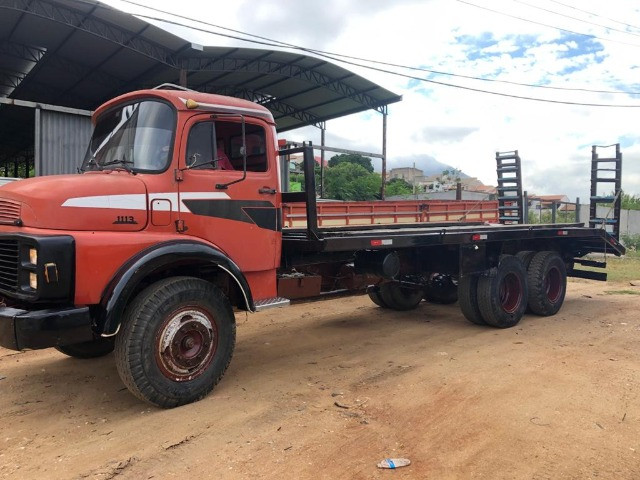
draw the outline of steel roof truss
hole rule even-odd
[[[148,57],[172,67],[178,66],[176,58],[170,50],[148,40],[135,36],[137,34],[76,10],[62,6],[56,3],[43,0],[1,0],[0,7],[24,12],[78,29],[136,51]]]
[[[36,63],[45,55],[46,49],[39,48],[30,46],[13,41],[3,40],[0,43],[0,53],[31,62]]]
[[[278,74],[290,78],[297,78],[313,84],[320,84],[324,87],[344,97],[348,97],[363,105],[376,108],[380,105],[381,101],[363,93],[341,81],[302,66],[267,60],[260,60],[247,64],[246,59],[227,58],[211,60],[197,57],[191,57],[181,59],[182,68],[191,71],[204,71],[209,70],[225,72],[241,71],[267,74]]]

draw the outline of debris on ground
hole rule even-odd
[[[394,469],[407,466],[411,464],[411,460],[404,458],[386,458],[377,464],[377,468],[390,469]]]

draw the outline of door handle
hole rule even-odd
[[[261,188],[257,191],[261,194],[274,194],[276,193],[276,189],[271,188],[267,187],[262,187],[264,188]]]

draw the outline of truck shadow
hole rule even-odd
[[[346,317],[344,313],[323,313],[317,318],[301,304],[285,310],[266,312],[246,320],[239,315],[237,345],[231,365],[224,378],[207,401],[214,401],[217,395],[239,395],[247,384],[254,388],[275,372],[289,372],[278,377],[284,389],[288,380],[301,381],[313,365],[332,370],[348,363],[374,365],[382,357],[391,359],[403,352],[420,352],[424,355],[455,348],[464,341],[480,348],[486,338],[497,336],[512,337],[515,331],[538,325],[542,328],[557,317],[541,317],[526,315],[518,326],[504,330],[472,324],[464,319],[457,305],[436,305],[423,302],[417,309],[405,312],[387,310],[372,305],[356,306]],[[117,374],[113,353],[99,359],[77,360],[51,350],[29,352],[0,357],[0,376],[6,376],[1,382],[3,411],[10,415],[25,415],[37,403],[48,406],[38,414],[44,416],[51,412],[96,409],[106,416],[113,414],[139,414],[141,409],[155,409],[135,398],[126,388]],[[572,314],[573,308],[583,298],[569,298],[560,313],[562,320],[579,326],[583,320]]]

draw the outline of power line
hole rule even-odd
[[[598,40],[622,44],[630,46],[638,47],[640,48],[639,44],[625,42],[619,40],[603,38],[593,35],[575,31],[533,20],[527,18],[521,17],[480,5],[462,0],[455,0],[464,4],[512,18],[542,26],[555,29],[561,31],[572,34],[587,37]]]
[[[608,26],[586,20],[581,19],[565,14],[552,10],[529,3],[523,0],[512,0],[512,1],[528,6],[528,7],[536,9],[573,20],[600,27],[610,30],[638,37],[640,37],[640,34],[634,33]]]
[[[147,6],[130,0],[120,0],[120,1],[161,13],[170,15],[190,21],[194,21],[205,25],[240,34],[246,36],[262,40],[265,42],[252,42],[259,44],[269,46],[281,46],[316,54],[321,56],[328,55],[371,63],[416,71],[422,71],[434,74],[469,79],[479,81],[508,84],[533,88],[538,88],[565,91],[574,91],[604,94],[613,94],[640,95],[640,92],[613,90],[603,90],[569,87],[564,87],[524,83],[505,80],[479,77],[440,71],[421,67],[410,66],[352,56],[304,47],[284,42],[218,25]],[[249,42],[250,40],[240,37],[224,35],[218,32],[213,32],[208,30],[196,29],[204,32],[239,40]],[[138,14],[144,18],[168,22],[168,20]],[[178,24],[190,28],[194,27]]]
[[[257,35],[210,23],[147,6],[130,0],[120,0],[120,1],[142,7],[161,13],[170,15],[190,21],[195,21],[202,24],[254,38],[257,38],[265,42],[253,42],[258,44],[270,46],[280,46],[316,54],[322,56],[327,55],[370,63],[415,71],[420,71],[433,74],[493,83],[499,83],[534,88],[563,91],[571,91],[604,94],[640,95],[640,92],[615,90],[604,90],[570,87],[565,87],[525,83],[493,78],[486,78],[429,69],[424,67],[417,67],[375,60],[354,56],[347,55],[310,48],[303,47]],[[243,41],[250,41],[244,38],[232,36],[227,36],[217,32],[212,32],[208,30],[201,30],[209,33]],[[144,18],[153,19],[158,20],[158,19],[140,14],[138,15]]]
[[[491,91],[470,87],[447,83],[425,78],[412,76],[375,67],[360,64],[327,56],[329,58],[352,65],[402,77],[429,83],[461,89],[469,91],[505,97],[532,101],[579,106],[600,107],[625,108],[639,108],[640,105],[600,104],[576,102],[546,99]]]
[[[320,53],[321,51],[298,46],[275,40],[267,39],[263,37],[234,30],[236,32],[246,35],[267,40],[263,41],[249,39],[213,31],[162,18],[141,14],[134,14],[140,17],[173,25],[189,28],[198,31],[247,42],[270,46],[282,47],[283,46],[294,49],[309,52],[328,59],[363,68],[418,81],[470,91],[504,97],[549,103],[579,106],[619,108],[640,108],[640,105],[608,104],[576,102],[538,98],[521,95],[510,94],[448,83],[431,79],[409,75],[351,61],[339,58],[327,53]],[[218,28],[225,28],[205,22],[149,7],[127,0],[120,0],[122,1],[147,8],[158,12],[193,21]]]
[[[640,30],[640,27],[636,26],[623,22],[607,17],[600,15],[596,13],[581,9],[577,7],[563,3],[559,1],[555,0],[548,0],[559,5],[585,13],[589,14],[589,15],[601,18],[636,30]]]

